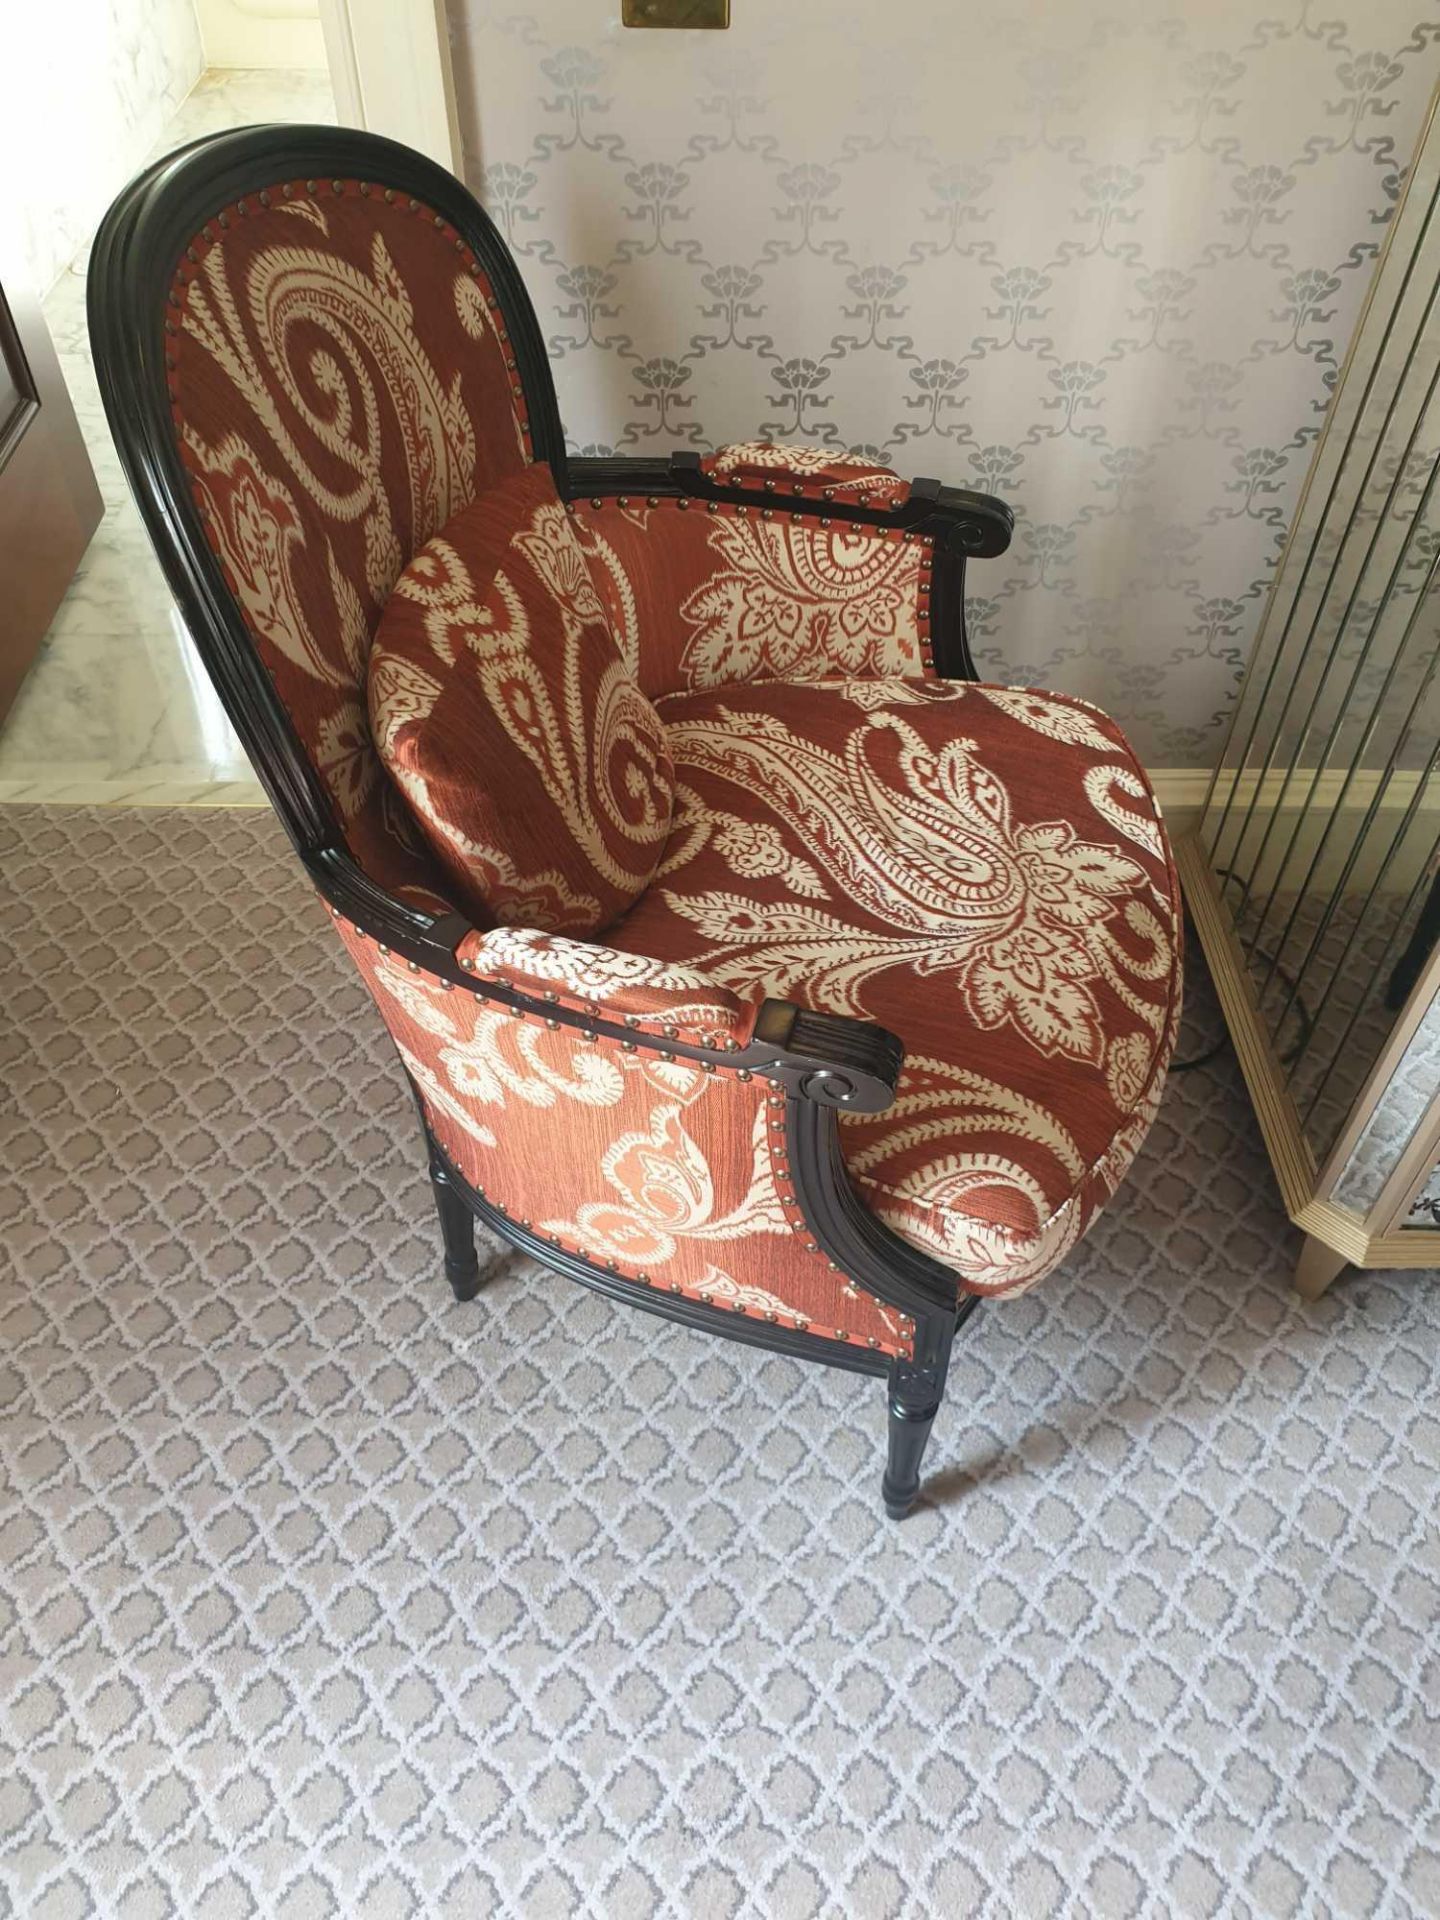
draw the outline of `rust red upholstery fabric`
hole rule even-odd
[[[652,875],[669,830],[674,781],[663,726],[617,644],[548,468],[539,464],[481,495],[448,521],[404,568],[376,630],[369,665],[369,717],[383,764],[406,795],[455,896],[481,920],[584,933],[600,932],[632,904]]]
[[[575,524],[616,635],[638,660],[641,685],[650,695],[759,679],[809,680],[837,675],[924,676],[931,665],[929,595],[934,545],[927,537],[786,513],[782,508],[705,502],[682,498],[598,498],[576,504]]]
[[[210,541],[257,649],[329,794],[347,843],[374,879],[417,900],[438,899],[438,878],[397,795],[381,775],[366,719],[364,679],[368,649],[381,609],[409,557],[477,492],[530,465],[529,430],[503,317],[479,265],[448,226],[417,200],[353,180],[281,182],[223,210],[194,238],[176,267],[165,326],[174,425]]]
[[[1158,1099],[1178,1017],[1181,925],[1178,887],[1150,790],[1118,728],[1092,707],[1057,695],[954,683],[837,681],[810,685],[765,683],[661,699],[678,781],[674,830],[653,887],[609,937],[618,947],[699,968],[738,995],[770,995],[878,1021],[901,1037],[908,1054],[898,1102],[888,1113],[844,1121],[847,1164],[873,1210],[978,1291],[1015,1292],[1049,1269],[1111,1192],[1138,1147]]]
[[[336,922],[416,1085],[433,1135],[472,1186],[553,1245],[584,1256],[628,1278],[732,1312],[901,1355],[913,1352],[913,1323],[847,1279],[816,1246],[795,1204],[785,1143],[784,1102],[764,1081],[719,1067],[714,1072],[532,1018],[522,1018],[387,954],[345,922]],[[503,930],[489,939],[511,948],[519,937]],[[570,943],[547,943],[553,955]]]
[[[786,494],[896,510],[909,499],[910,486],[890,469],[859,456],[824,447],[764,442],[728,444],[701,458],[701,470],[719,485],[752,488],[779,496],[778,505]]]
[[[456,950],[462,966],[482,979],[593,1017],[601,1017],[662,1039],[681,1039],[704,1047],[735,1050],[749,1041],[762,996],[737,996],[700,971],[591,943],[579,942],[529,929],[503,928],[468,935]]]

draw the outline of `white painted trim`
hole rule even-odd
[[[430,157],[458,175],[461,168],[461,145],[444,0],[318,0],[339,123],[386,135]]]

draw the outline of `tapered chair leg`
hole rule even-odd
[[[889,1372],[888,1460],[882,1483],[882,1496],[886,1513],[892,1519],[902,1519],[910,1511],[919,1489],[921,1463],[940,1402],[943,1383],[934,1368],[916,1368],[904,1362],[896,1362]]]
[[[431,1181],[444,1244],[446,1274],[457,1301],[467,1301],[475,1297],[481,1287],[481,1274],[474,1244],[474,1220],[470,1210],[452,1184],[443,1168],[432,1164]]]

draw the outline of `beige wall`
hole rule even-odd
[[[1153,766],[1201,766],[1213,760],[1279,541],[1440,61],[1416,0],[1334,0],[1311,27],[1301,9],[1186,0],[1163,12],[1134,0],[970,9],[935,0],[890,9],[868,0],[735,0],[728,33],[635,32],[618,28],[618,0],[554,0],[525,12],[506,1],[450,0],[468,175],[510,235],[553,352],[562,408],[573,443],[635,451],[772,433],[878,448],[900,469],[1004,492],[1021,516],[1011,555],[974,570],[972,612],[984,671],[1088,694],[1116,712]]]

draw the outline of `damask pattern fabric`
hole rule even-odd
[[[930,667],[929,589],[934,544],[922,536],[770,510],[682,498],[593,498],[574,506],[575,526],[615,630],[638,657],[642,686],[650,695],[754,679],[810,680],[837,675],[921,675]]]
[[[1086,703],[1031,691],[942,682],[837,681],[807,685],[757,684],[661,699],[678,781],[674,830],[653,887],[611,936],[623,948],[698,967],[737,994],[764,994],[879,1022],[902,1038],[907,1055],[897,1103],[884,1114],[845,1119],[845,1158],[868,1204],[901,1234],[950,1266],[968,1290],[1015,1292],[1047,1273],[1118,1184],[1155,1113],[1180,1011],[1180,894],[1152,794],[1119,728]]]
[[[503,318],[479,265],[447,224],[414,199],[352,180],[280,183],[219,212],[192,241],[177,267],[164,326],[175,429],[210,543],[265,666],[328,792],[350,849],[378,882],[424,901],[442,900],[434,870],[375,755],[365,709],[365,662],[381,609],[408,558],[477,492],[530,465],[529,430]]]
[[[674,780],[662,724],[638,686],[632,634],[622,655],[548,468],[540,464],[488,491],[457,513],[402,572],[377,628],[369,663],[369,715],[381,760],[414,809],[418,825],[461,901],[482,921],[594,934],[624,913],[647,884],[669,831]]]
[[[911,1352],[913,1328],[903,1315],[855,1285],[819,1250],[795,1204],[785,1143],[784,1100],[765,1081],[632,1047],[505,1008],[415,969],[337,918],[335,923],[375,1000],[420,1098],[432,1134],[473,1187],[552,1244],[643,1284],[740,1314],[893,1354]]]
[[[737,443],[722,447],[702,457],[701,470],[716,483],[768,492],[868,506],[898,509],[908,500],[911,485],[892,470],[864,457],[820,446],[760,441]]]
[[[676,1038],[711,1048],[738,1049],[750,1040],[760,999],[742,999],[700,971],[591,943],[574,941],[532,930],[508,927],[467,935],[456,950],[461,966],[482,979],[596,1017],[618,1022],[662,1038]]]

